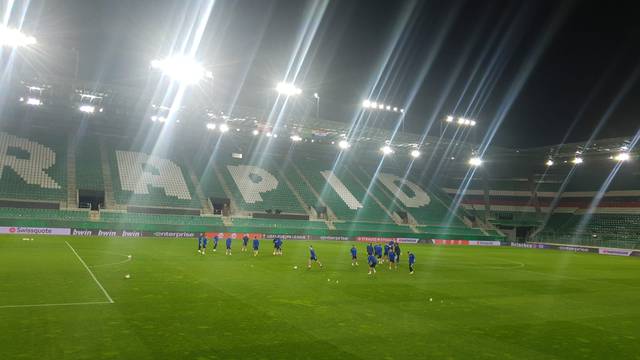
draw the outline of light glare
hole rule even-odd
[[[345,150],[343,149],[348,149],[350,146],[349,142],[348,142],[345,140],[340,140],[338,144],[339,148]]]
[[[386,145],[380,149],[383,154],[384,155],[388,155],[393,153],[393,149],[390,146]]]
[[[42,105],[42,101],[40,99],[36,98],[29,98],[26,100],[26,104],[29,105],[34,106],[38,106]]]
[[[291,96],[300,95],[302,92],[302,90],[294,85],[294,84],[283,82],[279,82],[276,87],[276,91],[281,94],[287,96]]]
[[[203,78],[213,78],[212,73],[204,68],[203,66],[194,59],[183,55],[178,55],[159,60],[158,59],[151,61],[151,67],[160,71],[175,80],[185,84],[196,84]]]
[[[481,165],[482,163],[482,159],[478,157],[473,157],[469,160],[469,164],[472,166],[476,166],[476,167]]]
[[[619,161],[627,161],[631,158],[630,157],[629,153],[628,153],[625,152],[617,154],[614,158],[614,160]]]
[[[95,107],[91,105],[82,105],[78,108],[80,112],[92,114],[95,113]]]
[[[23,33],[17,29],[9,28],[4,26],[0,26],[0,46],[19,47],[24,47],[37,44],[36,39],[32,36],[27,35]]]

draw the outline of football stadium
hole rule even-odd
[[[596,14],[616,23],[625,16],[604,6],[559,2],[438,3],[407,1],[136,1],[4,1],[0,39],[2,61],[0,119],[0,359],[640,359],[640,124],[637,104],[640,57],[630,42],[615,42],[613,34],[638,40],[637,27],[619,25],[592,46],[619,49],[612,61],[586,60],[584,67],[569,66],[568,75],[555,68],[559,57],[578,58],[582,53],[560,49],[576,27],[593,29]],[[450,53],[441,44],[457,41]]]

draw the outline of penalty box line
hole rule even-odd
[[[105,295],[109,303],[114,303],[114,301],[90,269],[72,246],[66,241],[65,242],[66,244],[75,255],[87,271],[94,281]]]

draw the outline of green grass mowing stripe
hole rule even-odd
[[[65,242],[66,244],[71,250],[84,267],[95,282],[104,294],[108,300],[109,303],[114,303],[113,299],[111,297],[106,290],[93,273],[84,261],[78,254],[74,248],[66,241]]]

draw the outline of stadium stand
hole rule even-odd
[[[334,167],[328,162],[316,159],[301,158],[296,160],[296,164],[303,175],[325,203],[332,209],[336,217],[341,220],[369,221],[387,223],[393,222],[392,218],[372,200],[365,196],[366,190],[345,170],[338,170],[334,173],[331,169]]]
[[[195,192],[184,167],[177,158],[172,159],[154,156],[138,150],[131,150],[121,144],[110,146],[110,164],[114,187],[115,199],[118,204],[152,207],[187,208],[200,209],[201,205],[195,196]]]
[[[249,161],[225,156],[216,159],[216,168],[223,176],[227,185],[231,192],[236,204],[240,210],[250,212],[261,212],[278,210],[284,213],[297,214],[305,214],[306,212],[291,191],[277,169],[281,165],[276,160],[266,156],[261,158],[260,163],[253,163]]]
[[[33,132],[26,136],[15,135],[5,132],[0,132],[0,180],[0,194],[7,199],[23,199],[43,201],[66,201],[66,149],[65,137],[48,136],[39,132]]]

